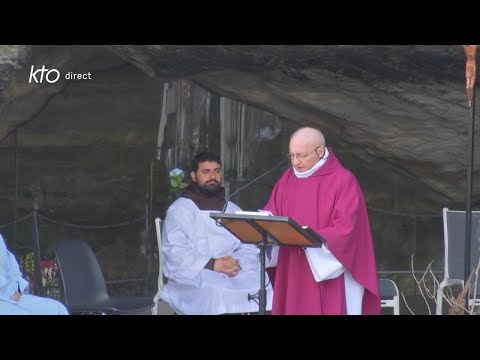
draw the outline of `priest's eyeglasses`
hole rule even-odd
[[[303,160],[307,158],[310,155],[315,152],[316,152],[317,149],[322,147],[322,145],[321,145],[319,146],[318,146],[313,150],[310,152],[306,154],[290,154],[292,153],[287,154],[287,156],[292,162],[295,158],[295,157],[299,160]]]

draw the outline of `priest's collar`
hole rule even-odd
[[[304,172],[298,172],[293,166],[293,170],[297,178],[306,178],[313,174],[316,171],[325,163],[328,157],[329,153],[327,148],[325,145],[325,153],[323,157],[310,169]]]

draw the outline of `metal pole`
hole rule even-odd
[[[44,296],[43,281],[41,271],[41,257],[39,240],[37,218],[37,212],[39,208],[37,201],[35,200],[33,204],[32,231],[33,229],[33,247],[35,263],[35,279],[36,287],[38,291],[37,295]]]
[[[260,276],[259,302],[259,315],[266,315],[266,289],[265,280],[266,282],[265,273],[265,249],[267,242],[267,234],[263,232],[262,241],[258,245],[260,252],[260,264],[261,262],[260,271],[261,271]]]
[[[14,161],[15,181],[15,185],[14,208],[14,216],[13,239],[13,245],[12,247],[15,254],[17,251],[17,223],[18,211],[17,207],[18,197],[18,142],[17,138],[18,130],[19,129],[15,128],[14,133],[14,144],[15,148]]]
[[[476,51],[477,45],[463,45],[467,60],[466,61],[466,89],[470,111],[470,125],[468,129],[467,170],[466,179],[465,202],[466,213],[465,222],[465,247],[464,260],[465,264],[464,271],[464,285],[466,286],[472,270],[470,261],[471,245],[471,203],[473,179],[473,166],[474,144],[475,116],[475,91],[476,69]],[[465,307],[468,311],[468,307],[470,292],[470,288],[467,289],[465,299]]]
[[[474,118],[475,100],[473,99],[470,109],[471,120],[468,132],[468,138],[467,165],[468,163],[467,170],[466,181],[465,202],[466,213],[465,222],[465,250],[464,257],[465,261],[464,284],[466,285],[472,271],[470,258],[471,250],[471,203],[473,180],[473,164],[474,142]],[[467,290],[466,297],[466,308],[468,308],[468,302],[470,290]]]

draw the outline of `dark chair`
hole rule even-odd
[[[108,295],[104,277],[95,255],[90,247],[85,241],[79,240],[61,240],[55,246],[55,253],[63,283],[63,287],[66,305],[69,309],[71,314],[135,314],[144,313],[151,310],[155,306],[151,297],[140,297],[132,296],[112,297]]]

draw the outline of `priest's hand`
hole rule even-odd
[[[19,290],[15,291],[13,295],[10,298],[10,300],[16,301],[18,302],[20,298],[21,295],[19,291],[17,291]]]
[[[223,273],[231,277],[235,276],[238,272],[240,269],[239,260],[231,257],[232,256],[225,256],[215,260],[214,269],[214,271]]]

